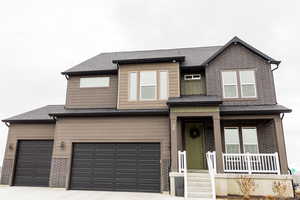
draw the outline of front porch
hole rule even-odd
[[[192,112],[182,112],[182,109],[176,109],[175,112],[171,112],[171,171],[176,173],[179,169],[178,162],[178,151],[186,151],[187,167],[188,170],[208,170],[205,154],[209,151],[211,152],[216,151],[216,167],[217,173],[260,173],[270,173],[270,171],[262,169],[268,168],[273,169],[271,173],[275,170],[277,174],[288,174],[288,170],[283,131],[280,115],[272,115],[220,116],[217,108],[205,108],[206,112],[200,111],[194,108]],[[253,170],[248,171],[248,167],[247,160],[251,160]],[[261,171],[257,170],[261,167]]]
[[[175,195],[175,191],[172,192],[172,187],[178,189],[176,185],[176,177],[181,177],[182,185],[184,185],[182,194],[189,194],[187,187],[195,187],[196,185],[188,182],[192,176],[199,176],[194,173],[202,174],[205,173],[210,175],[210,181],[206,184],[212,185],[210,193],[214,196],[222,196],[226,193],[222,189],[221,185],[228,181],[233,181],[229,184],[235,184],[235,182],[245,175],[250,176],[254,176],[258,181],[267,184],[272,188],[273,180],[285,180],[290,182],[286,155],[283,131],[280,115],[233,115],[221,116],[218,107],[207,107],[197,108],[185,107],[187,108],[178,107],[176,108],[171,108],[170,118],[171,124],[171,194]],[[267,182],[261,181],[266,179],[270,179]]]

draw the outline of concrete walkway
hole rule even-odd
[[[176,197],[172,197],[167,194],[144,193],[122,192],[113,192],[91,191],[79,191],[69,190],[54,188],[30,187],[11,187],[0,185],[0,199],[3,200],[7,199],[12,200],[174,200],[184,200],[184,198]]]

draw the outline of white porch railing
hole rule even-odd
[[[212,193],[212,200],[216,200],[216,196],[215,183],[216,165],[216,153],[214,152],[207,152],[206,155],[208,167],[210,177],[211,181]]]
[[[271,154],[252,154],[248,153],[242,154],[230,154],[224,153],[223,156],[223,160],[224,172],[246,173],[250,174],[255,173],[273,173],[280,174],[280,168],[278,156],[278,152]]]
[[[184,197],[187,198],[187,166],[186,155],[186,151],[178,151],[178,165],[179,173],[183,173],[184,177]]]

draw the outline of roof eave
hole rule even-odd
[[[164,62],[183,62],[185,60],[185,56],[172,56],[170,57],[162,57],[150,58],[132,59],[118,59],[111,61],[115,64],[136,64],[147,63]]]
[[[291,113],[292,111],[291,109],[288,109],[284,110],[261,110],[245,111],[246,110],[242,111],[243,110],[239,111],[222,111],[221,109],[220,114],[223,115],[250,115],[267,114],[276,114],[287,113]]]
[[[68,72],[68,71],[61,72],[62,75],[74,76],[87,75],[106,75],[117,74],[118,72],[118,70],[117,69],[113,69],[111,70],[103,70],[87,71],[72,71]]]
[[[221,101],[211,101],[209,102],[167,102],[167,105],[171,107],[182,106],[216,106],[221,104],[223,102]]]
[[[135,111],[113,112],[97,112],[91,113],[87,112],[75,113],[49,113],[49,116],[58,117],[98,117],[117,116],[166,116],[169,114],[169,110],[165,109],[164,110],[148,111],[143,110],[139,111]]]
[[[16,120],[4,119],[6,120],[2,120],[2,122],[7,123],[13,124],[20,123],[55,123],[55,120],[53,119],[30,119]]]

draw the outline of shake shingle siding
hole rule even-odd
[[[257,99],[250,99],[252,100],[243,99],[238,101],[234,100],[224,100],[223,105],[255,105],[272,104],[276,104],[276,98],[273,77],[270,64],[267,61],[256,55],[244,47],[240,45],[232,45],[214,60],[206,67],[206,77],[207,95],[217,95],[222,96],[222,86],[221,71],[224,70],[250,69],[254,69],[256,72]]]

